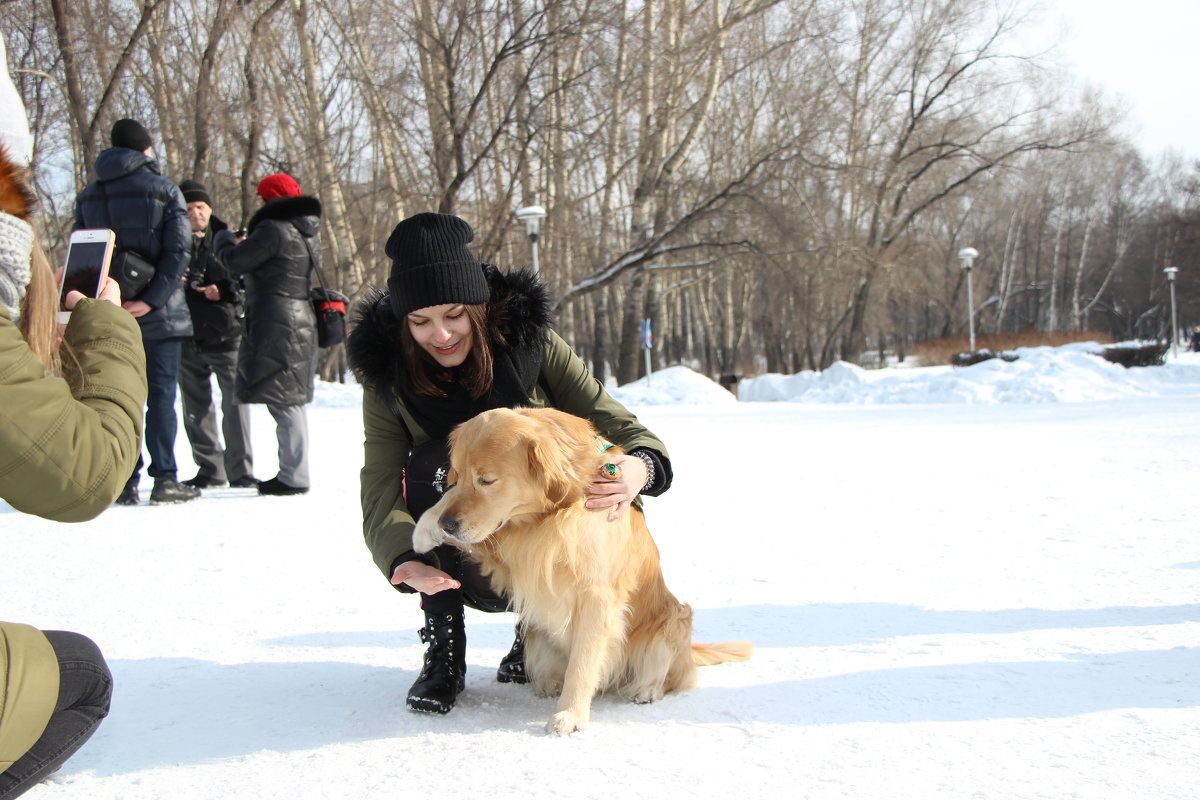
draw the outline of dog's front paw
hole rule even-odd
[[[585,730],[588,726],[589,722],[588,716],[579,714],[570,710],[564,710],[556,713],[546,724],[546,729],[548,733],[562,736]]]
[[[436,523],[436,515],[427,511],[419,519],[413,533],[413,550],[418,553],[426,553],[442,543],[442,533]]]

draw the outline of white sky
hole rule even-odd
[[[1170,148],[1192,158],[1200,158],[1200,105],[1195,87],[1200,77],[1200,0],[1044,0],[1049,24],[1065,26],[1061,52],[1076,74],[1123,96],[1131,106],[1129,134],[1147,156],[1153,157]]]

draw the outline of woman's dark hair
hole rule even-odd
[[[483,397],[491,389],[493,381],[493,366],[492,345],[505,345],[505,339],[496,327],[489,311],[489,303],[463,305],[470,323],[472,334],[472,346],[465,361],[456,370],[453,376],[469,393],[474,400]],[[436,377],[451,378],[451,371],[445,370],[422,348],[413,339],[406,317],[399,327],[399,343],[404,362],[407,366],[410,384],[416,394],[437,397],[448,396],[433,382]]]

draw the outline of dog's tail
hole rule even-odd
[[[748,641],[731,641],[719,643],[712,643],[692,642],[692,661],[698,666],[705,666],[714,665],[726,662],[738,662],[750,660],[753,650],[753,644]]]

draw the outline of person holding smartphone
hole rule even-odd
[[[31,227],[34,199],[26,178],[31,142],[18,95],[4,70],[0,68],[0,498],[19,511],[66,523],[88,520],[107,509],[124,486],[138,456],[147,384],[140,332],[132,316],[121,308],[119,289],[111,278],[102,281],[93,299],[76,290],[67,291],[62,303],[72,316],[62,331],[56,319],[60,306],[58,285]],[[87,636],[67,631],[43,631],[17,622],[0,621],[0,800],[17,797],[63,765],[86,742],[109,711],[113,678],[98,647]],[[3,595],[39,589],[5,583]],[[6,63],[3,44],[0,40],[0,67]]]

